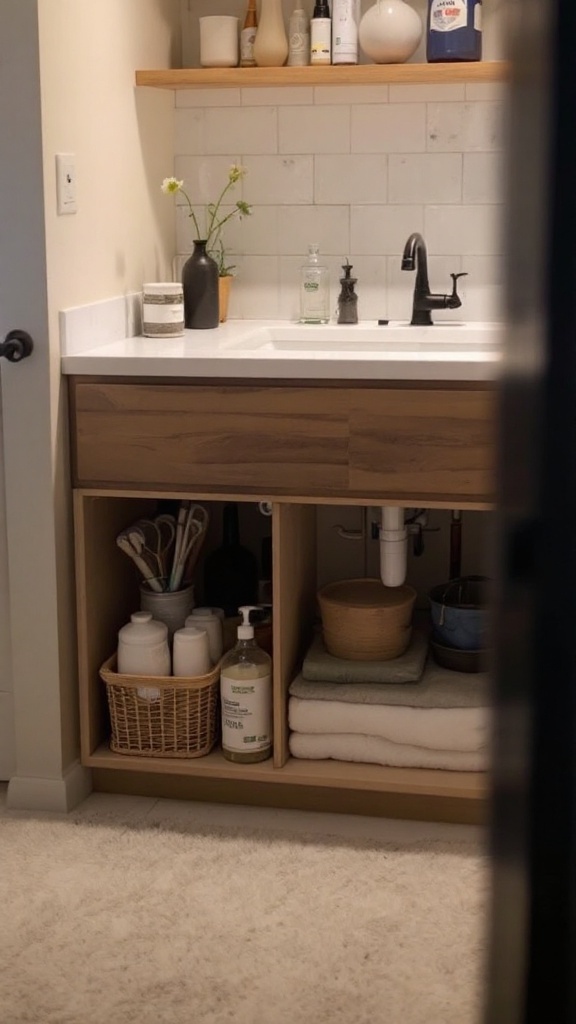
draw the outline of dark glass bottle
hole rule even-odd
[[[219,326],[219,304],[218,267],[216,262],[206,252],[206,240],[194,240],[194,250],[184,265],[182,275],[185,327],[189,329],[211,329]]]
[[[207,557],[204,570],[204,598],[206,605],[223,608],[227,616],[236,616],[241,605],[256,605],[258,594],[258,563],[256,557],[240,543],[239,530],[238,507],[236,503],[225,504],[223,511],[223,533],[222,544]]]
[[[358,298],[355,292],[355,286],[357,282],[357,278],[351,278],[352,265],[348,262],[341,267],[344,271],[344,277],[340,278],[341,289],[338,301],[338,316],[337,320],[338,324],[358,324]]]
[[[432,62],[479,61],[482,57],[482,0],[428,0],[427,35],[427,61]]]

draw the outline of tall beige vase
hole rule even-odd
[[[257,66],[270,67],[282,66],[286,61],[289,49],[282,8],[282,0],[262,0],[261,5],[260,17],[254,44],[254,58]]]

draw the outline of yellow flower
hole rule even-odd
[[[233,184],[240,180],[245,176],[246,172],[245,168],[240,165],[236,164],[232,164],[229,171],[229,182]]]

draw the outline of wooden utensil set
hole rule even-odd
[[[158,593],[177,591],[190,581],[200,551],[205,539],[209,521],[208,511],[201,506],[184,499],[180,504],[177,516],[163,513],[151,519],[141,518],[120,532],[116,539],[118,547],[131,558],[151,590]]]

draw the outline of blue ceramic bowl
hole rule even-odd
[[[489,646],[489,623],[488,590],[489,582],[485,577],[468,576],[434,587],[429,594],[434,636],[439,642],[461,650],[472,651],[481,651]]]

